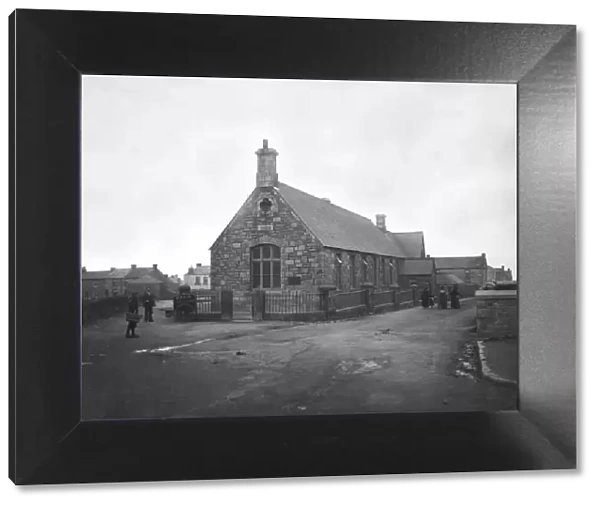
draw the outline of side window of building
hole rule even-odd
[[[362,254],[361,259],[361,282],[367,282],[369,281],[368,276],[369,269],[368,268],[368,260],[366,256]]]
[[[379,286],[379,268],[378,263],[379,258],[377,256],[373,256],[373,282],[375,286]]]
[[[200,280],[200,276],[196,276],[195,279],[195,283],[196,285],[200,285],[201,284]]]
[[[335,256],[335,284],[338,289],[342,289],[342,254],[340,253],[336,253]]]
[[[204,277],[203,279],[203,283],[204,285],[208,285],[208,277]]]
[[[350,262],[350,288],[354,289],[355,287],[356,289],[356,256],[351,254],[349,258]]]

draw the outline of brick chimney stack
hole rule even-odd
[[[386,223],[385,218],[386,220],[386,215],[382,214],[377,214],[376,217],[376,226],[381,230],[384,232],[386,231]]]
[[[137,267],[137,265],[135,264],[131,264],[131,269],[136,269]]]
[[[274,149],[268,147],[268,140],[263,140],[263,145],[262,149],[257,150],[255,154],[257,155],[258,159],[256,178],[256,187],[278,187],[278,176],[276,166],[276,157],[278,156],[278,152]]]
[[[202,266],[202,264],[200,263],[196,263],[196,267],[198,268]]]
[[[158,265],[157,264],[153,264],[153,266],[152,266],[154,270],[157,270],[158,269]]]

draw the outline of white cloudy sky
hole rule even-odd
[[[279,180],[374,220],[377,213],[387,214],[387,227],[394,232],[424,230],[427,252],[433,256],[471,256],[486,252],[490,265],[516,268],[516,86],[510,85],[428,83],[397,83],[158,78],[83,76],[83,263],[89,271],[156,263],[167,274],[183,274],[191,263],[210,263],[209,248],[255,186],[256,152],[265,138],[278,152]]]

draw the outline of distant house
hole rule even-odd
[[[109,285],[106,280],[107,276],[111,271],[87,271],[86,267],[82,267],[82,298],[86,300],[102,298],[110,296],[110,292]]]
[[[112,267],[106,277],[106,281],[109,289],[112,296],[120,296],[125,295],[127,286],[126,281],[126,277],[130,270],[129,268],[118,268]]]
[[[436,291],[435,267],[434,260],[430,258],[414,258],[408,259],[401,262],[398,285],[404,290],[415,288],[420,292],[426,288],[432,291]]]
[[[487,270],[487,283],[490,283],[496,281],[496,269],[493,267],[488,265]]]
[[[513,278],[511,269],[509,268],[505,270],[505,266],[504,265],[500,268],[498,268],[494,269],[495,273],[495,278],[494,280],[498,282],[513,281]]]
[[[211,290],[211,266],[207,265],[203,265],[200,263],[196,263],[196,267],[190,266],[183,279],[184,284],[189,285],[192,290]]]
[[[172,281],[172,282],[177,284],[179,286],[183,284],[185,282],[177,275],[171,275],[167,277]]]
[[[84,299],[92,299],[127,295],[132,292],[143,292],[148,286],[157,298],[169,298],[177,293],[178,284],[160,271],[156,263],[151,267],[138,267],[135,263],[128,268],[112,268],[107,271],[87,271],[85,267],[82,268],[82,295]]]
[[[435,257],[436,275],[452,275],[462,283],[462,291],[464,295],[472,296],[476,290],[486,285],[488,278],[488,267],[485,252],[481,255],[472,257]]]

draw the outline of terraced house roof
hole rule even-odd
[[[483,269],[487,268],[487,262],[485,256],[468,257],[435,257],[436,269]]]

